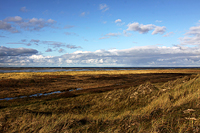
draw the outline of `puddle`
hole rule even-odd
[[[74,89],[70,89],[69,91],[80,90],[82,90],[82,88],[78,88]]]
[[[45,93],[39,93],[27,96],[11,97],[10,98],[8,97],[9,98],[4,98],[0,99],[1,100],[11,100],[21,98],[25,98],[30,97],[28,98],[34,97],[45,96],[49,95],[62,93],[67,92],[67,91],[53,91],[55,92]],[[69,90],[68,91],[73,91],[78,90],[76,91],[81,90],[83,89],[81,88],[78,88]]]

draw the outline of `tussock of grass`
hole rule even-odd
[[[196,133],[200,132],[200,75],[190,77],[186,76],[173,81],[168,82],[159,86],[159,85],[148,82],[135,87],[116,89],[108,92],[96,93],[85,93],[76,97],[47,99],[36,99],[24,101],[15,102],[3,101],[0,104],[0,132],[38,132],[42,133],[51,132],[67,132],[71,133],[80,132],[92,132],[90,133],[99,132],[134,132],[147,133],[151,132],[166,133],[177,133],[192,132]]]

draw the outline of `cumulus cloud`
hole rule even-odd
[[[118,26],[121,26],[125,24],[125,22],[123,22],[123,24],[121,19],[117,19],[116,21],[115,19],[115,24],[116,22]]]
[[[166,31],[166,27],[164,26],[160,27],[158,26],[157,25],[152,33],[152,35],[159,34],[157,33],[162,34]]]
[[[154,25],[152,24],[145,25],[137,23],[138,22],[135,22],[127,25],[128,27],[128,29],[126,30],[131,31],[137,31],[142,34],[146,33],[153,29],[154,29]]]
[[[38,51],[34,49],[20,48],[11,48],[3,46],[1,46],[0,49],[0,56],[29,56],[35,54],[39,53],[38,52]]]
[[[137,22],[133,22],[135,23],[131,23],[127,25],[128,27],[127,31],[136,31],[140,33],[140,34],[144,34],[149,32],[150,31],[154,29],[154,32],[153,30],[152,35],[159,34],[157,33],[162,34],[165,32],[166,28],[167,27],[163,26],[162,27],[151,24],[143,25],[144,24],[140,24]]]
[[[163,36],[163,37],[167,37],[172,35],[173,33],[174,35],[174,32],[170,32],[164,35]]]
[[[25,7],[21,7],[20,10],[22,12],[27,12],[29,10]]]
[[[115,19],[115,23],[119,23],[123,21],[121,19],[117,19],[116,21]]]
[[[200,26],[193,26],[195,27],[191,27],[188,32],[186,32],[185,36],[180,38],[179,38],[181,42],[181,44],[186,45],[200,45]]]
[[[99,7],[100,11],[101,9],[103,13],[104,12],[110,9],[109,8],[106,4],[100,4]]]
[[[148,46],[129,48],[131,49],[116,50],[118,49],[106,50],[98,50],[93,52],[89,51],[78,51],[71,53],[67,53],[63,55],[59,56],[50,56],[36,55],[34,54],[30,56],[15,56],[11,57],[7,56],[0,58],[0,65],[22,65],[19,63],[23,61],[24,65],[32,65],[49,66],[62,64],[66,66],[68,65],[70,66],[74,65],[78,66],[82,66],[86,65],[88,66],[92,66],[96,65],[97,66],[101,65],[106,66],[130,66],[134,67],[143,66],[193,66],[199,66],[200,64],[200,47],[188,47],[180,46],[176,45],[178,46],[168,47]]]

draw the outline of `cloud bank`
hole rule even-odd
[[[18,48],[13,48],[1,47],[0,53],[1,55],[0,66],[22,66],[20,65],[28,66],[56,66],[71,66],[121,66],[128,67],[151,66],[177,66],[181,67],[190,66],[200,66],[200,47],[186,47],[176,45],[178,46],[168,47],[147,46],[141,47],[136,47],[128,49],[119,50],[115,49],[109,50],[98,50],[93,52],[87,51],[78,51],[71,53],[67,53],[60,56],[47,56],[39,55],[37,50],[32,49]],[[64,52],[63,49],[60,49],[59,52]],[[52,50],[48,49],[46,50],[49,52]],[[23,64],[19,63],[23,62]],[[4,52],[7,51],[7,53]]]

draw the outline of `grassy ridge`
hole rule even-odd
[[[144,83],[138,86],[125,89],[116,89],[108,92],[98,93],[86,93],[73,97],[64,96],[70,94],[65,94],[61,97],[52,96],[36,99],[37,98],[29,99],[21,99],[10,101],[0,101],[0,132],[39,132],[43,133],[50,132],[70,132],[74,133],[81,132],[89,132],[93,133],[98,132],[120,132],[139,132],[143,133],[156,132],[164,133],[169,132],[169,133],[200,132],[200,75],[195,75],[193,76],[187,76],[161,84],[156,84],[149,82]],[[122,74],[126,72],[118,72]]]

